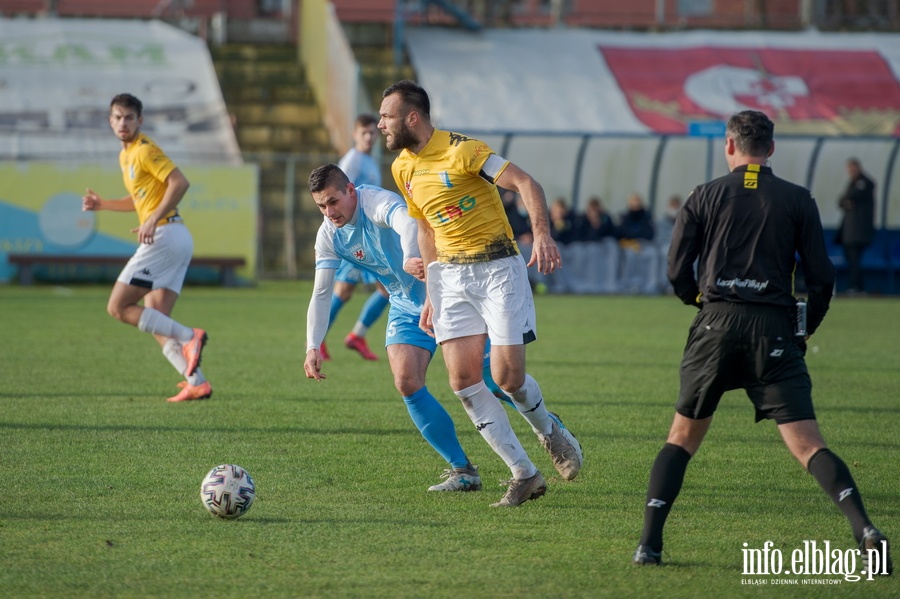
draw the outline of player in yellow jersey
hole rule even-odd
[[[112,317],[154,335],[161,346],[165,357],[187,379],[178,385],[182,391],[167,400],[173,402],[209,398],[213,390],[199,369],[202,351],[208,336],[203,329],[186,327],[169,317],[180,293],[193,250],[193,239],[178,213],[177,207],[189,186],[189,181],[157,145],[140,130],[143,121],[141,100],[129,94],[119,94],[111,100],[109,122],[114,133],[123,144],[119,159],[128,196],[116,199],[103,199],[89,188],[83,197],[83,210],[137,211],[140,225],[133,230],[140,245],[119,276],[108,301],[107,310]]]
[[[419,325],[433,334],[441,345],[452,388],[481,435],[510,468],[513,477],[503,498],[493,506],[515,506],[545,494],[546,482],[514,434],[504,408],[482,379],[482,369],[485,341],[489,338],[492,346],[491,367],[493,378],[538,436],[561,476],[569,481],[579,473],[583,458],[579,443],[554,413],[548,412],[538,383],[525,371],[525,345],[536,338],[535,310],[525,263],[518,250],[496,186],[519,192],[531,217],[534,239],[531,261],[545,275],[562,266],[559,250],[550,236],[546,200],[542,187],[520,168],[495,154],[486,144],[461,134],[434,128],[430,119],[430,101],[426,92],[416,83],[405,79],[384,90],[379,125],[389,149],[400,151],[391,168],[396,183],[407,201],[410,215],[418,220],[418,242],[426,269],[427,299]]]

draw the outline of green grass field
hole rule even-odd
[[[586,464],[575,482],[561,481],[522,417],[509,413],[523,444],[550,481],[547,496],[514,509],[489,508],[505,490],[496,483],[509,473],[476,432],[449,387],[439,352],[429,373],[429,387],[454,417],[463,446],[480,469],[486,488],[469,494],[427,494],[445,465],[417,433],[393,384],[387,361],[366,362],[340,345],[367,294],[361,293],[345,308],[329,339],[334,361],[325,364],[326,381],[317,383],[304,378],[305,317],[310,283],[266,283],[255,289],[187,288],[175,312],[176,319],[210,331],[202,369],[215,387],[213,400],[172,405],[165,402],[179,380],[151,337],[106,316],[107,287],[0,287],[0,389],[2,442],[0,469],[6,487],[0,518],[0,597],[477,597],[900,597],[898,577],[853,583],[834,576],[743,576],[742,549],[772,541],[787,557],[807,539],[846,550],[854,547],[848,524],[810,476],[790,457],[772,423],[753,424],[753,408],[740,391],[726,395],[704,446],[694,460],[667,526],[665,568],[635,568],[629,562],[641,529],[644,497],[651,462],[665,439],[677,390],[679,358],[694,311],[670,297],[538,297],[539,341],[529,347],[529,370],[541,384],[549,408],[559,413],[585,446]],[[900,300],[838,298],[808,354],[820,424],[830,445],[850,465],[874,522],[890,537],[900,539],[900,335]],[[246,516],[233,522],[214,519],[201,505],[198,485],[208,470],[218,463],[238,463],[250,471],[257,484],[257,500]],[[842,580],[840,585],[771,586],[782,579]],[[373,348],[384,357],[382,320],[370,336]]]

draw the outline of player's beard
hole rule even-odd
[[[123,143],[130,144],[134,142],[138,137],[140,133],[140,128],[138,128],[123,138],[120,134],[119,138]]]
[[[404,123],[403,123],[398,131],[391,133],[391,137],[386,140],[386,146],[388,150],[397,151],[414,147],[418,144],[418,140],[411,129]]]

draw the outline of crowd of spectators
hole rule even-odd
[[[563,273],[550,277],[535,274],[531,283],[539,290],[561,293],[663,293],[670,290],[665,275],[666,255],[671,238],[675,217],[682,204],[681,196],[673,195],[668,199],[665,210],[659,219],[655,220],[639,194],[633,193],[627,198],[625,211],[619,215],[612,215],[606,210],[600,197],[594,196],[589,199],[581,213],[576,213],[565,198],[559,197],[552,201],[549,208],[551,234],[563,253],[564,261]],[[513,191],[503,190],[501,196],[514,235],[523,252],[527,257],[532,241],[531,229],[527,213],[519,197]]]

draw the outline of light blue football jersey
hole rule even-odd
[[[354,222],[339,228],[325,217],[318,231],[315,245],[316,269],[332,268],[337,269],[343,259],[362,269],[373,273],[389,293],[392,307],[416,315],[421,312],[426,296],[425,283],[403,271],[403,253],[399,234],[391,226],[392,218],[398,210],[406,211],[406,204],[396,193],[380,188],[363,185],[356,187],[358,203]]]
[[[341,169],[356,186],[362,185],[381,186],[381,172],[374,158],[370,155],[360,151],[355,148],[351,148],[341,159],[338,164]]]

